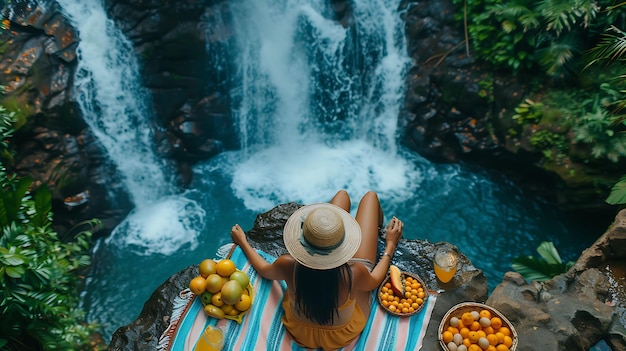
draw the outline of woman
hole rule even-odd
[[[370,312],[372,293],[383,281],[388,271],[397,244],[402,235],[403,223],[394,216],[387,227],[385,237],[386,247],[376,265],[378,228],[382,225],[383,214],[377,194],[370,191],[363,196],[359,204],[355,219],[350,215],[351,201],[346,191],[340,189],[330,202],[304,206],[294,212],[286,222],[283,235],[288,254],[281,255],[271,265],[250,246],[240,225],[234,225],[231,234],[234,243],[239,245],[256,271],[264,278],[272,280],[285,280],[287,288],[283,302],[285,313],[282,322],[298,344],[310,348],[337,349],[349,345],[363,330]]]

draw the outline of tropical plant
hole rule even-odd
[[[101,346],[91,344],[91,338],[97,327],[84,322],[84,312],[79,307],[79,288],[82,282],[78,274],[90,264],[89,251],[91,232],[100,221],[87,221],[92,226],[75,234],[73,240],[61,241],[52,229],[51,194],[47,186],[43,185],[32,195],[30,190],[33,182],[30,177],[19,178],[9,174],[1,161],[4,157],[0,161],[0,350],[94,350]],[[10,139],[13,132],[13,115],[8,113],[0,105],[0,152],[11,157]]]
[[[626,134],[621,123],[616,124],[616,116],[609,113],[596,99],[591,111],[580,117],[574,128],[575,134],[574,141],[584,142],[591,145],[591,152],[594,158],[599,158],[605,157],[613,162],[618,162],[619,158],[626,156]]]
[[[525,99],[525,101],[519,104],[515,109],[515,113],[511,118],[515,120],[520,124],[533,123],[538,123],[541,119],[543,112],[543,104],[540,102],[536,102],[530,99]]]
[[[28,178],[15,179],[8,176],[4,167],[0,166],[0,226],[1,232],[0,243],[0,349],[14,350],[35,349],[51,350],[94,349],[89,343],[96,326],[84,323],[84,312],[77,307],[79,302],[79,288],[81,281],[78,277],[78,272],[90,264],[89,252],[91,232],[86,230],[76,234],[73,242],[62,243],[51,228],[51,193],[45,185],[40,187],[32,197],[29,191],[32,181]]]
[[[622,64],[626,56],[626,32],[622,29],[614,25],[610,25],[603,35],[601,40],[588,52],[587,56],[588,62],[586,68],[600,64],[605,65],[616,66],[620,71],[613,79],[623,86],[626,76],[626,67]],[[609,195],[605,201],[609,204],[614,205],[621,205],[626,204],[626,175],[620,178],[612,188]],[[613,106],[617,116],[615,117],[614,124],[625,124],[626,116],[620,113],[626,106],[626,89],[622,88],[614,92],[615,100]],[[626,3],[622,2],[614,6],[607,7],[607,16],[614,18],[613,23],[624,23],[624,16],[626,16],[626,11],[623,11],[623,7]],[[619,22],[615,19],[622,19]]]
[[[14,113],[10,113],[2,106],[0,106],[0,161],[7,161],[12,162],[12,156],[9,145],[9,141],[14,131],[13,124],[15,121]]]
[[[479,1],[453,0],[459,9],[463,6],[463,11],[456,11],[458,20],[463,18],[466,35],[476,55],[481,59],[490,63],[497,69],[504,69],[518,74],[539,69],[552,77],[565,77],[577,72],[577,58],[581,57],[586,47],[587,40],[580,40],[594,35],[598,26],[601,32],[609,24],[604,21],[591,23],[598,15],[605,1],[584,0],[515,0],[503,2],[498,0],[483,0]]]
[[[514,259],[512,264],[512,268],[526,279],[530,281],[544,281],[552,279],[555,276],[567,272],[574,264],[574,262],[563,263],[557,250],[552,242],[542,242],[537,248],[540,258],[532,256],[520,256]]]

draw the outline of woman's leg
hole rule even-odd
[[[342,208],[348,212],[350,212],[351,206],[351,202],[350,198],[348,194],[345,190],[339,190],[334,196],[331,200],[330,203],[338,206]]]
[[[362,198],[357,209],[356,219],[361,228],[362,234],[362,239],[359,248],[355,254],[354,257],[367,259],[376,264],[378,241],[378,228],[382,226],[383,222],[383,213],[379,199],[376,193],[372,191],[368,191]]]

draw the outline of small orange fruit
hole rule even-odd
[[[509,328],[507,327],[502,327],[497,330],[506,336],[511,336],[511,332]]]
[[[504,339],[505,335],[503,333],[499,332],[495,333],[495,334],[498,340],[498,343],[502,344],[504,343]]]
[[[461,334],[463,338],[467,338],[469,334],[470,330],[466,327],[464,327],[460,329],[460,334]]]
[[[484,309],[479,312],[480,317],[484,317],[485,318],[490,319],[492,318],[491,313],[489,310]]]
[[[449,331],[444,331],[442,334],[442,340],[447,344],[453,340],[453,333]]]
[[[199,265],[199,270],[200,276],[204,277],[205,278],[209,275],[215,273],[216,273],[216,263],[214,260],[210,259],[204,259]]]
[[[252,299],[247,295],[242,295],[240,301],[238,302],[234,305],[237,310],[240,311],[244,311],[248,310],[251,306],[252,302]]]
[[[492,318],[491,319],[491,326],[492,326],[494,330],[498,330],[502,325],[502,320],[498,317],[494,317]]]
[[[513,342],[511,337],[509,336],[504,336],[504,345],[506,345],[509,349],[512,346]]]
[[[230,275],[236,271],[236,266],[234,262],[232,260],[228,259],[224,259],[217,262],[216,269],[217,274],[218,274],[223,277],[230,277]]]
[[[469,312],[462,313],[461,320],[465,326],[470,326],[475,320],[473,315]]]
[[[468,334],[468,338],[471,343],[476,343],[480,337],[478,333],[475,331],[470,331]]]
[[[206,291],[207,282],[206,281],[202,276],[197,276],[190,281],[189,285],[190,291],[196,295],[200,295]]]
[[[496,351],[509,351],[509,349],[506,345],[502,344],[500,344],[496,346]]]

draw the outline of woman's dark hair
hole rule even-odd
[[[352,286],[352,278],[349,265],[347,263],[339,267],[327,270],[317,270],[309,268],[299,264],[296,265],[295,279],[296,291],[295,290],[297,308],[305,314],[309,319],[322,325],[332,325],[334,320],[334,316],[338,314],[339,286],[348,280],[350,289]]]

